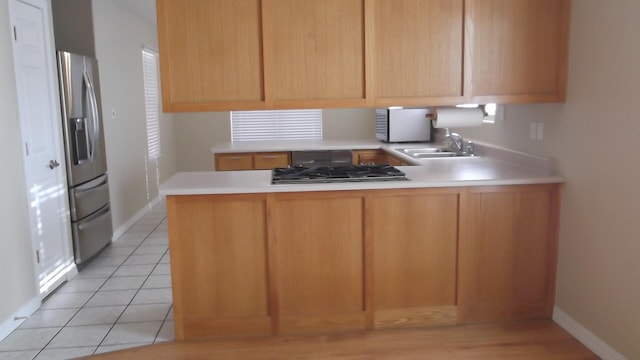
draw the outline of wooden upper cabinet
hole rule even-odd
[[[205,111],[239,109],[260,109],[265,107],[264,100],[262,49],[261,0],[157,0],[158,33],[160,48],[160,61],[162,80],[163,107],[165,111]]]
[[[549,102],[564,100],[566,91],[570,0],[157,0],[157,9],[163,103],[164,110],[168,112],[308,108],[326,108],[453,105],[468,102],[489,103]]]
[[[463,87],[462,71],[463,67],[463,0],[372,0],[367,12],[372,22],[369,40],[371,45],[371,71],[368,80],[373,83],[376,106],[447,104],[461,103]]]
[[[569,18],[570,0],[466,0],[466,29],[466,89],[473,98],[473,102],[496,102],[500,103],[564,101],[566,91]]]
[[[263,5],[265,70],[267,99],[277,108],[342,107],[366,106],[365,97],[364,28],[364,0],[333,0],[311,1],[289,0],[264,0]]]

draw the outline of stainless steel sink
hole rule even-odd
[[[405,148],[395,149],[399,152],[415,159],[437,158],[458,157],[470,157],[474,155],[466,153],[453,151],[447,148],[437,147],[425,147],[423,148]]]

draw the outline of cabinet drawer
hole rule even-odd
[[[407,166],[408,164],[403,161],[402,160],[391,155],[387,154],[387,163],[392,166]]]
[[[254,155],[254,169],[259,170],[266,169],[270,169],[278,167],[288,167],[290,164],[290,158],[289,153],[259,153]]]
[[[215,167],[217,171],[247,170],[253,169],[253,156],[250,154],[225,154],[221,155],[215,155]]]
[[[357,150],[353,152],[353,165],[376,165],[387,164],[387,154],[383,150],[373,149],[371,150]]]

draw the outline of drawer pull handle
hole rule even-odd
[[[240,156],[236,156],[234,157],[229,157],[226,159],[231,160],[242,160],[245,158]]]
[[[263,156],[263,159],[273,160],[274,159],[278,159],[278,156],[272,155],[270,156]]]

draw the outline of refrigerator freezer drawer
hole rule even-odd
[[[70,200],[70,209],[72,221],[76,221],[92,214],[109,203],[108,179],[106,174],[89,182],[73,188],[69,190]]]
[[[72,223],[72,227],[74,247],[75,261],[79,265],[90,259],[106,246],[110,243],[112,235],[112,224],[110,206],[107,204],[96,213],[80,221]]]

